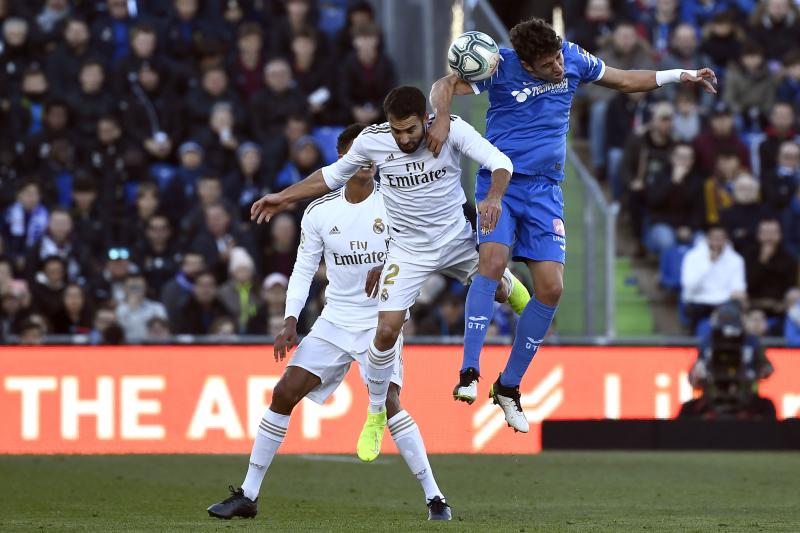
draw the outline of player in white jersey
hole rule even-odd
[[[345,156],[279,193],[266,195],[252,206],[251,217],[259,223],[296,201],[317,196],[339,187],[361,166],[375,164],[380,175],[389,228],[388,258],[382,273],[379,294],[379,318],[375,337],[369,348],[367,373],[370,402],[368,416],[357,445],[358,456],[364,461],[373,461],[379,454],[387,414],[384,407],[392,368],[397,355],[395,347],[408,309],[412,306],[424,281],[434,272],[442,272],[466,283],[477,270],[478,256],[475,237],[470,224],[463,215],[462,205],[466,200],[461,184],[460,156],[466,155],[492,172],[492,187],[501,198],[513,170],[510,160],[467,123],[455,116],[451,117],[451,133],[438,156],[434,156],[422,142],[431,119],[426,112],[426,99],[422,92],[412,86],[394,88],[386,97],[384,107],[389,122],[367,128],[358,136]],[[497,301],[504,301],[511,295],[517,302],[510,301],[515,308],[529,299],[527,290],[505,269],[506,282],[498,287]],[[499,200],[482,219],[485,231],[492,230],[500,213]],[[475,327],[488,327],[488,321],[475,316]]]
[[[352,175],[345,186],[313,202],[307,207],[301,222],[302,234],[296,262],[288,284],[284,328],[275,340],[275,360],[282,360],[297,341],[297,320],[308,296],[312,279],[323,256],[329,283],[326,292],[326,303],[321,314],[306,337],[299,344],[273,393],[271,404],[261,420],[252,451],[246,477],[240,489],[230,488],[232,494],[229,498],[208,508],[209,514],[217,518],[254,517],[257,512],[257,501],[262,481],[286,433],[292,409],[304,396],[322,405],[342,382],[353,361],[357,361],[365,383],[365,362],[370,342],[375,334],[378,306],[374,297],[377,278],[368,279],[369,270],[385,261],[388,234],[384,204],[374,184],[374,166],[364,165]],[[400,404],[399,395],[402,384],[402,334],[393,347],[398,353],[391,370],[389,393],[386,402],[390,432],[398,449],[423,488],[428,508],[428,518],[434,520],[451,520],[451,511],[435,480],[418,426]],[[351,125],[339,137],[337,146],[340,156],[347,151],[355,137],[364,129],[364,125]]]

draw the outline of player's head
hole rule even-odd
[[[511,29],[510,36],[512,45],[518,56],[524,68],[530,72],[536,77],[552,83],[562,82],[565,73],[563,56],[561,52],[562,40],[548,23],[541,19],[531,18],[516,25]]]
[[[412,153],[416,151],[422,141],[425,134],[424,124],[428,116],[426,109],[426,99],[423,93],[415,87],[409,86],[401,86],[391,90],[384,100],[384,110],[389,122],[391,133],[401,151],[408,153]]]
[[[350,125],[341,132],[337,139],[337,149],[338,157],[341,158],[348,152],[354,140],[368,125],[361,123],[355,123]],[[363,167],[352,177],[361,180],[371,180],[374,175],[374,166],[369,166],[367,167]]]

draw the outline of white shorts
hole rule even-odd
[[[379,311],[396,311],[410,309],[415,302],[424,283],[432,273],[439,273],[451,277],[468,286],[478,270],[479,256],[476,237],[469,222],[465,219],[461,233],[455,238],[438,248],[423,252],[413,252],[399,247],[394,240],[389,240],[388,253],[381,276],[378,295],[379,303]],[[504,282],[510,295],[512,279],[512,273],[506,268],[503,276]]]
[[[320,378],[321,383],[306,396],[316,403],[321,404],[335,391],[344,379],[353,361],[358,361],[362,381],[366,384],[366,362],[369,345],[375,335],[375,328],[353,332],[337,326],[322,318],[318,318],[308,335],[301,341],[287,365],[299,367],[304,369]],[[401,387],[403,374],[402,359],[402,351],[403,337],[401,333],[395,346],[397,355],[390,381]]]

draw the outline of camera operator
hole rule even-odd
[[[773,373],[773,367],[767,359],[758,337],[746,328],[739,302],[732,301],[720,305],[712,315],[712,325],[710,333],[701,338],[698,349],[698,357],[689,374],[689,380],[694,388],[703,390],[701,397],[689,401],[682,406],[679,417],[698,417],[708,419],[730,418],[743,419],[775,419],[776,413],[773,403],[768,399],[758,396],[757,382],[768,377]]]

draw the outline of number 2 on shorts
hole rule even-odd
[[[395,283],[393,278],[397,276],[399,272],[399,266],[396,264],[391,264],[387,267],[388,272],[384,279],[383,285],[392,285]]]

